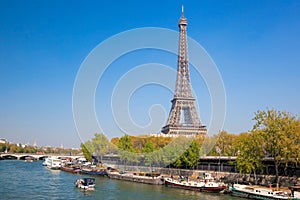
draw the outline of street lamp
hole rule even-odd
[[[219,155],[219,164],[218,162],[219,169],[219,173],[221,170],[220,156],[221,150],[217,145],[216,150],[216,151]]]

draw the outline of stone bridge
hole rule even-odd
[[[47,157],[52,156],[50,157],[62,158],[66,157],[74,159],[76,159],[83,156],[74,156],[58,154],[41,154],[23,153],[0,153],[0,158],[5,159],[12,159],[21,160],[25,160],[26,157],[31,157],[37,160],[42,160]]]

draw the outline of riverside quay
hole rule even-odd
[[[238,172],[235,166],[235,164],[236,156],[201,156],[197,164],[194,169],[201,170],[209,171],[234,172]],[[120,159],[119,155],[115,154],[105,154],[107,155],[103,155],[102,159],[103,163],[109,164],[112,165],[128,165],[135,166],[135,164],[133,163],[126,163]],[[292,164],[288,166],[290,167],[285,168],[285,166],[280,166],[279,169],[279,175],[300,176],[300,171],[299,167],[293,166]],[[272,158],[265,158],[264,160],[263,158],[264,171],[263,169],[264,174],[269,175],[275,175],[275,169],[274,162]],[[141,163],[140,162],[139,167],[143,164]],[[167,167],[171,167],[169,166],[164,166]],[[154,167],[156,166],[151,166]]]

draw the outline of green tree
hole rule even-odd
[[[179,162],[180,161],[176,162],[182,153],[184,152],[182,147],[177,143],[175,142],[173,142],[163,148],[162,149],[161,155],[160,166],[164,167],[165,166],[169,165],[173,163],[177,163],[173,165],[177,166],[175,167],[179,166]]]
[[[27,147],[23,148],[23,152],[26,153],[36,153],[37,151],[37,149],[35,147],[31,146],[25,146]]]
[[[125,163],[129,162],[131,163],[135,163],[139,162],[140,158],[140,155],[136,154],[138,153],[138,149],[133,148],[131,137],[129,135],[125,135],[120,138],[118,143],[119,153],[118,153],[120,157],[121,160],[125,161]]]
[[[219,138],[217,140],[217,142],[213,150],[212,149],[212,154],[215,155],[219,155],[216,148],[219,148],[220,154],[224,156],[231,156],[235,155],[237,150],[235,148],[234,143],[236,142],[237,136],[238,135],[228,133],[225,131],[220,131],[218,135],[215,137]]]
[[[179,167],[183,167],[183,166],[187,167],[194,168],[197,163],[198,163],[200,156],[200,146],[198,142],[194,140],[193,140],[190,145],[185,151],[173,164],[174,166]]]
[[[265,152],[265,156],[273,158],[275,167],[276,177],[276,181],[278,185],[279,182],[279,172],[278,168],[281,163],[287,165],[290,161],[297,162],[297,158],[299,157],[299,152],[296,152],[295,149],[299,149],[299,122],[296,117],[287,112],[283,111],[277,111],[273,109],[272,110],[262,111],[256,111],[254,119],[256,122],[252,131],[261,133],[262,139],[261,143],[263,147],[263,151]]]
[[[256,175],[257,170],[262,171],[262,160],[264,156],[263,154],[263,150],[261,144],[262,137],[261,136],[258,132],[253,132],[251,133],[244,133],[238,136],[238,139],[236,143],[236,148],[239,149],[238,155],[236,160],[235,161],[236,166],[238,171],[241,173],[249,173],[249,174],[253,173],[255,178],[255,182],[257,180]]]
[[[94,136],[94,138],[92,138],[93,152],[96,156],[100,156],[100,160],[102,163],[102,159],[103,153],[104,155],[107,151],[110,145],[110,143],[106,136],[105,135],[101,133],[102,134],[97,134],[97,132]]]
[[[0,152],[5,152],[6,148],[7,148],[6,145],[7,144],[2,144],[1,142],[0,147]]]
[[[142,149],[142,150],[144,157],[145,164],[146,166],[150,166],[151,168],[153,161],[153,157],[154,145],[152,141],[148,141]]]
[[[192,141],[191,145],[190,146],[184,154],[184,162],[185,162],[187,166],[194,168],[197,163],[198,163],[200,156],[200,147],[199,143],[195,142],[197,141]]]
[[[149,153],[154,151],[154,145],[152,141],[150,141],[146,142],[146,143],[142,150],[143,153]]]
[[[161,149],[157,150],[149,154],[151,155],[148,156],[151,156],[151,166],[155,166],[159,167],[161,163],[162,158],[163,156],[162,157],[163,153],[163,151],[164,150]]]
[[[118,148],[123,150],[126,151],[132,152],[133,150],[133,148],[130,136],[126,135],[122,136],[119,140],[118,144]]]
[[[19,150],[16,148],[19,148],[15,145],[10,145],[9,149],[9,153],[15,153]]]
[[[81,143],[81,148],[85,158],[86,158],[87,161],[92,162],[92,154],[86,146],[87,145],[89,144],[85,144]]]

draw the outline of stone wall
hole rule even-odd
[[[269,187],[271,183],[272,187],[276,187],[276,180],[275,176],[271,175],[257,175],[255,181],[255,178],[253,174],[249,175],[249,174],[227,173],[229,174],[224,175],[224,182],[228,183],[232,183],[232,182],[244,184],[260,185]],[[278,186],[283,187],[288,187],[296,185],[300,185],[300,178],[295,176],[291,177],[281,176],[279,178],[280,185]]]

